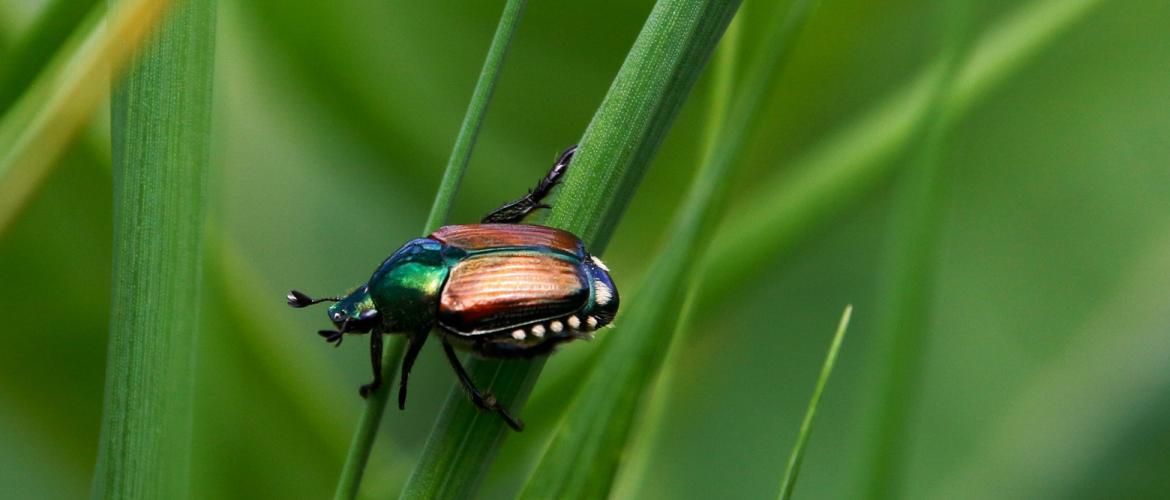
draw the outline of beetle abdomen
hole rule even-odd
[[[464,335],[482,335],[572,313],[582,308],[590,298],[590,288],[579,262],[546,252],[533,250],[527,251],[490,253],[471,256],[452,267],[440,301],[439,323],[449,330]]]

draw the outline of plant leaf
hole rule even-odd
[[[212,77],[214,53],[215,3],[211,0],[192,0],[181,5],[163,23],[160,35],[147,47],[124,82],[115,88],[112,111],[115,216],[114,263],[110,342],[99,454],[93,484],[94,498],[185,498],[190,456],[194,337],[197,332],[206,180],[210,143]],[[123,8],[141,8],[142,4],[126,3]]]

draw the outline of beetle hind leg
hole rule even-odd
[[[551,206],[541,202],[561,180],[577,150],[577,146],[573,145],[560,155],[550,170],[538,183],[535,188],[519,199],[508,203],[491,212],[480,221],[483,223],[518,223],[531,212],[543,208],[551,208]]]
[[[498,413],[508,426],[517,431],[521,431],[523,427],[523,422],[513,416],[502,406],[492,394],[481,392],[475,385],[463,367],[450,344],[444,341],[443,346],[444,352],[448,360],[473,403],[481,409]]]

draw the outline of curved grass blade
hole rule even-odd
[[[507,52],[525,6],[525,0],[508,0],[502,14],[487,55],[429,215],[423,231],[424,236],[441,226],[448,216],[460,182],[466,170],[473,148]],[[407,343],[403,336],[395,336],[388,340],[382,359],[382,378],[388,382],[368,397],[366,407],[353,438],[334,496],[337,500],[355,498],[388,400],[393,381]]]
[[[791,498],[800,470],[807,444],[812,432],[812,426],[822,393],[835,365],[836,359],[852,314],[852,305],[845,308],[825,359],[816,385],[800,427],[800,432],[789,459],[779,496],[780,500],[787,500]]]
[[[95,85],[123,67],[158,22],[169,2],[165,0],[127,0],[108,10],[108,21],[103,26],[101,6],[95,7],[74,37],[70,39],[42,74],[0,121],[0,235],[7,228],[20,209],[56,164],[57,159],[105,96],[107,90],[104,85]]]
[[[593,368],[560,424],[549,447],[523,490],[523,498],[595,498],[609,495],[619,463],[622,459],[639,405],[661,365],[678,325],[683,323],[686,313],[679,314],[688,292],[695,283],[693,269],[709,245],[710,236],[722,214],[734,167],[741,164],[749,129],[758,119],[765,96],[773,88],[796,37],[811,13],[815,2],[801,0],[778,12],[772,30],[742,87],[742,93],[734,102],[709,153],[694,180],[660,254],[647,276],[645,287],[637,295],[638,308],[625,316],[623,327],[606,343],[602,357]]]
[[[583,238],[593,253],[600,255],[653,156],[736,9],[738,1],[661,0],[657,2],[580,143],[580,148],[546,224],[571,231]],[[452,390],[420,460],[403,493],[403,498],[438,498],[471,496],[489,466],[507,431],[497,415],[482,413],[469,402],[459,387]],[[543,360],[505,362],[474,359],[468,366],[472,378],[517,414],[543,365]]]
[[[128,77],[115,88],[112,106],[112,130],[115,200],[114,263],[110,342],[99,453],[93,484],[93,498],[184,498],[188,492],[193,384],[194,339],[197,332],[206,176],[210,145],[212,75],[214,54],[215,3],[211,0],[191,0],[178,7],[162,26],[161,33],[147,46]]]

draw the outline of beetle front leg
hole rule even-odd
[[[383,341],[381,332],[375,330],[370,333],[371,337],[370,348],[370,359],[374,378],[372,382],[361,386],[359,392],[362,397],[365,398],[374,391],[381,387],[382,383],[382,361]]]
[[[513,429],[518,432],[523,430],[523,422],[515,418],[504,408],[498,402],[492,394],[481,392],[475,385],[463,367],[450,344],[444,341],[443,345],[444,351],[448,360],[474,404],[481,409],[498,413],[505,422]]]

